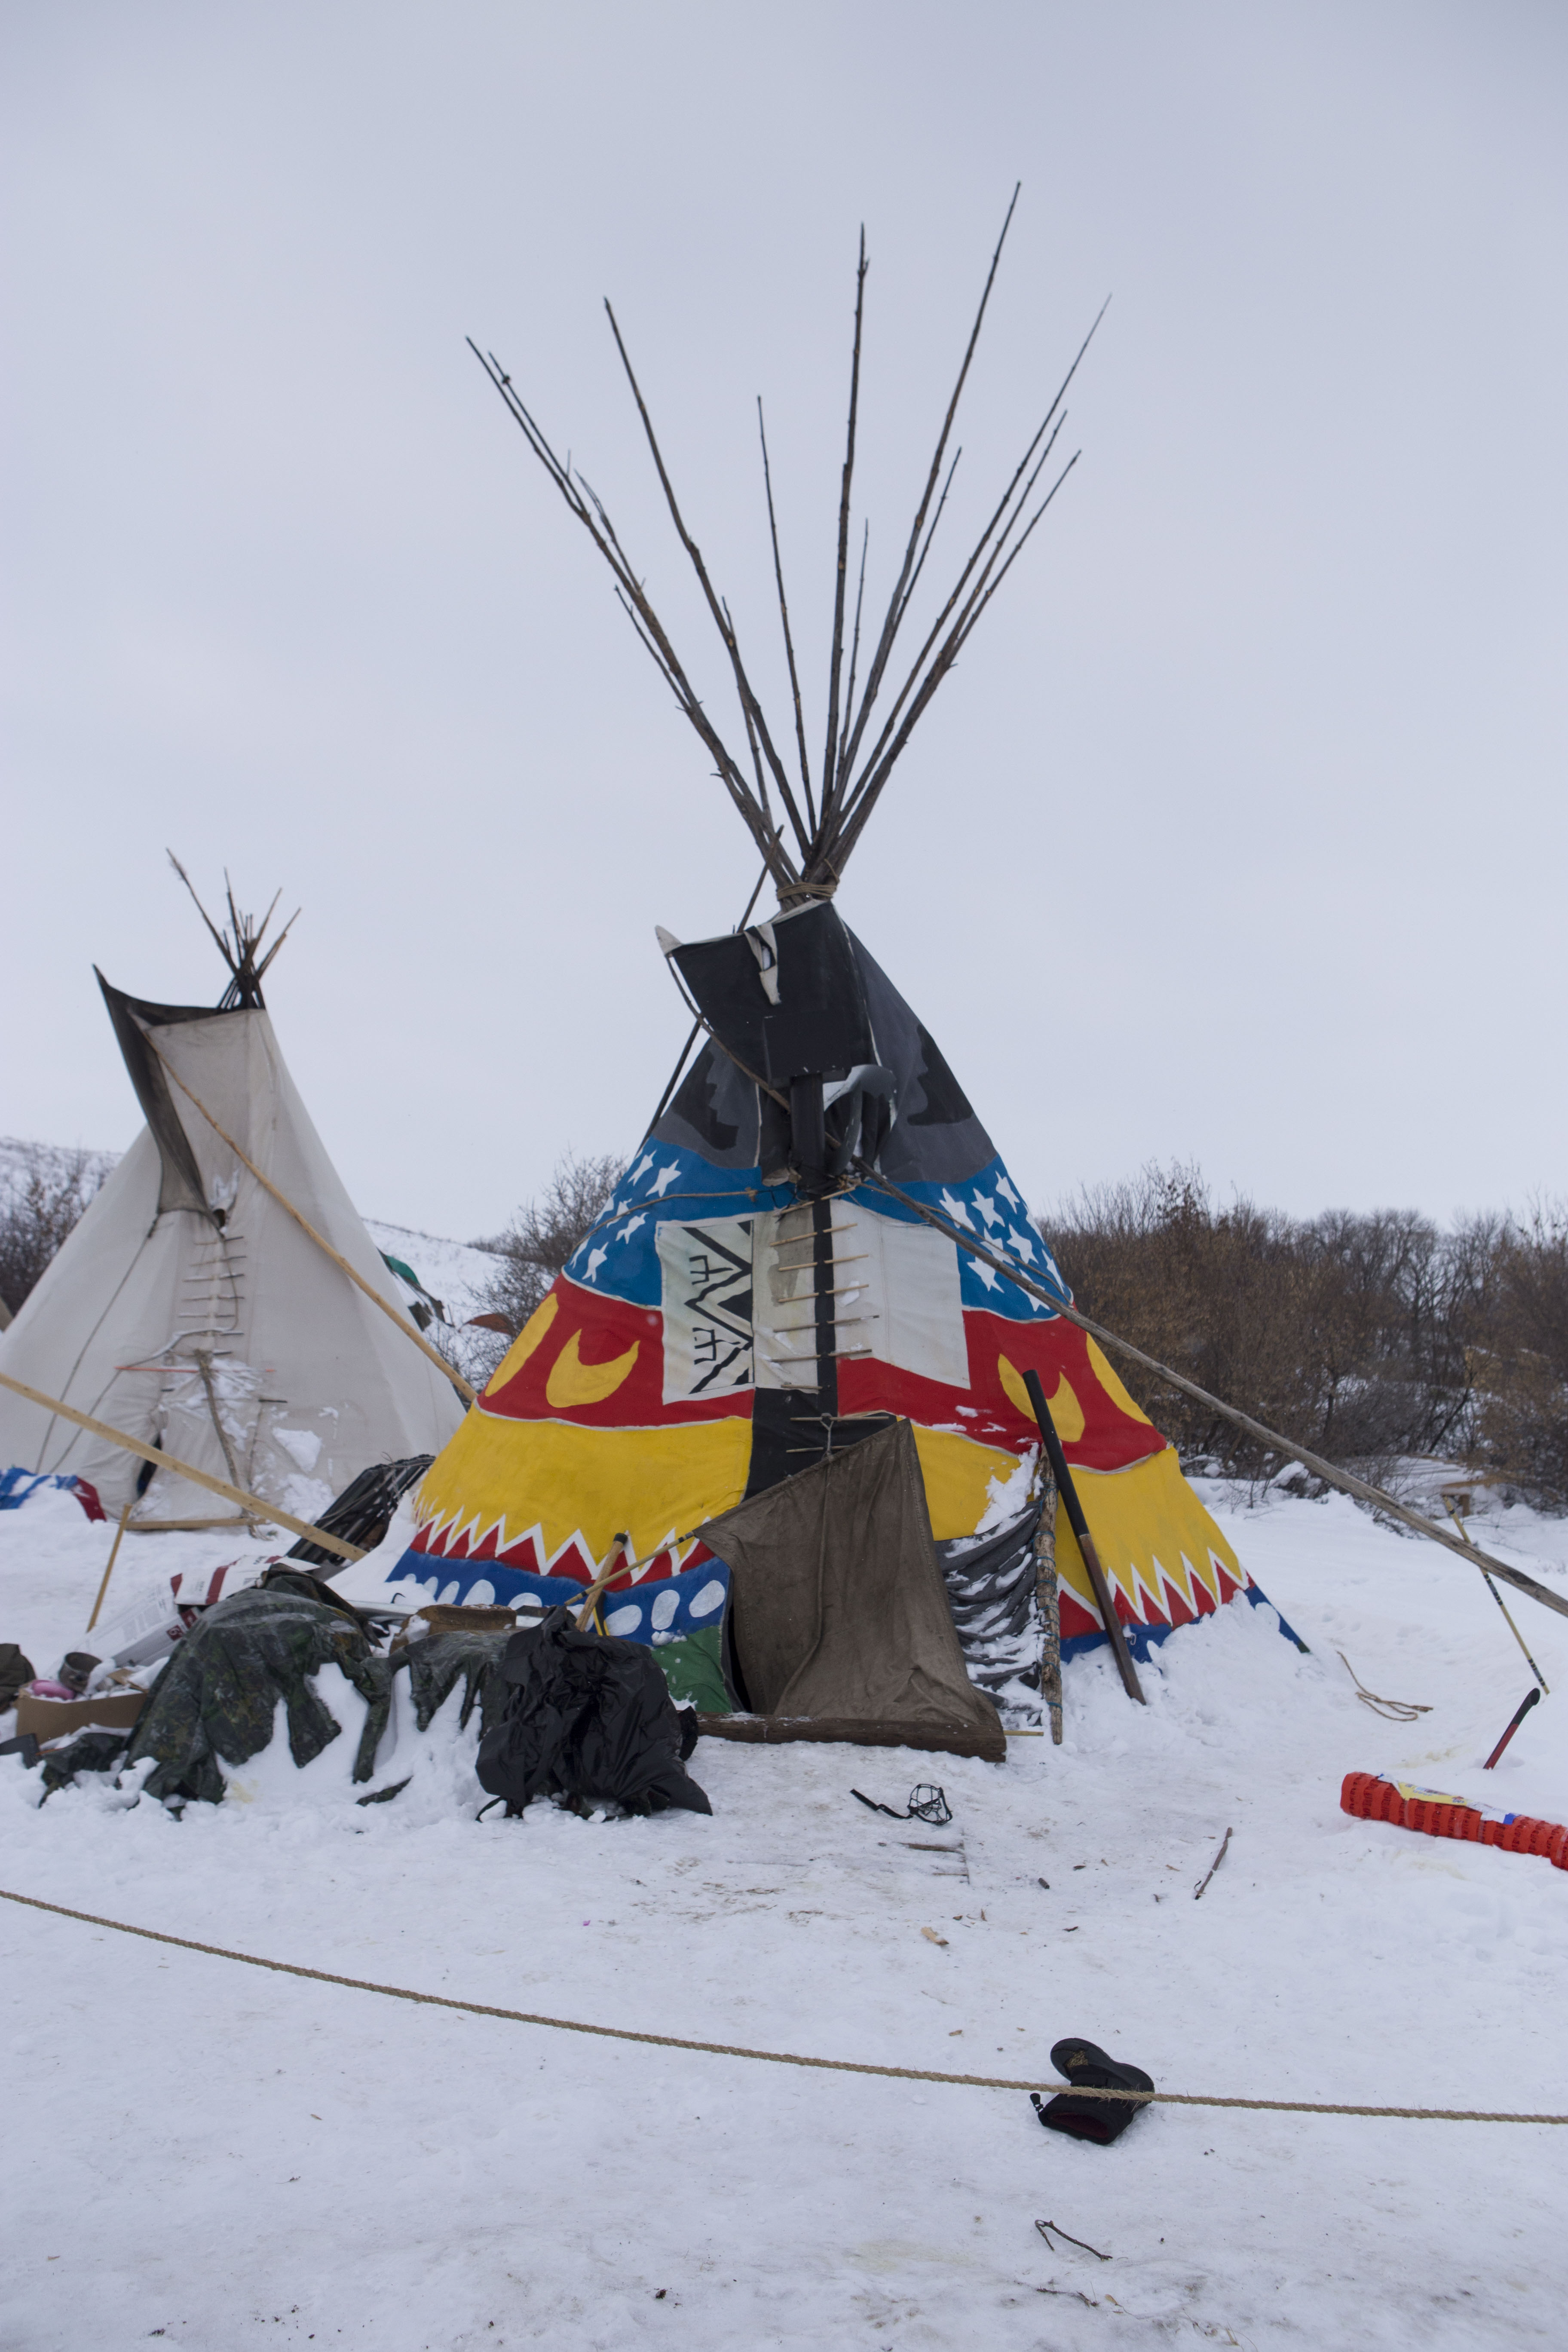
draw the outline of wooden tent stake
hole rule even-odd
[[[0,1371],[0,1384],[31,1402],[143,1459],[220,1496],[262,1523],[275,1525],[341,1556],[347,1563],[366,1558],[366,1550],[300,1519],[254,1495],[208,1475],[112,1426]]]
[[[376,1307],[430,1360],[468,1404],[476,1401],[477,1391],[425,1339],[413,1323],[398,1312],[376,1289],[370,1286],[248,1157],[184,1081],[149,1031],[142,1029],[142,1035],[167,1072],[215,1131],[267,1192],[348,1278]]]
[[[134,1493],[127,1500],[121,1512],[109,1558],[86,1631],[91,1633],[99,1618],[130,1515],[136,1497]]]
[[[1061,1499],[1085,1563],[1097,1604],[1126,1693],[1137,1703],[1146,1705],[1113,1599],[1110,1587],[1092,1538],[1037,1372],[1032,1370],[1023,1375]]]
[[[1040,1685],[1047,1711],[1052,1743],[1059,1747],[1063,1738],[1063,1696],[1060,1649],[1059,1583],[1055,1559],[1054,1496],[1043,1497],[1041,1516],[1036,1537],[1037,1591],[1045,1626]]]

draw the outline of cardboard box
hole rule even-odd
[[[142,1691],[121,1691],[68,1701],[42,1698],[21,1690],[16,1698],[16,1735],[33,1734],[42,1745],[87,1728],[128,1730],[134,1726],[150,1694]]]

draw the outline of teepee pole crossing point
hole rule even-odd
[[[626,1532],[616,1534],[605,1562],[596,1574],[587,1591],[576,1621],[576,1630],[585,1630],[591,1625],[595,1612],[608,1584],[625,1565],[625,1555],[629,1538]]]
[[[1044,1287],[1010,1260],[1001,1257],[876,1171],[860,1164],[860,1180],[888,1193],[968,1254],[988,1265],[1106,1348],[1231,1422],[1265,1444],[1302,1464],[1328,1484],[1376,1508],[1458,1555],[1484,1574],[1499,1578],[1555,1612],[1568,1617],[1568,1601],[1521,1570],[1506,1565],[1373,1485],[1277,1433],[1093,1321],[1058,1293]]]
[[[1087,1522],[1037,1372],[1031,1369],[1023,1375],[1061,1499],[1082,1556],[1108,1638],[1127,1695],[1138,1704],[1146,1704],[1115,1607],[1111,1591]]]
[[[167,1470],[222,1497],[261,1522],[279,1526],[353,1562],[367,1557],[366,1550],[298,1518],[258,1496],[211,1475],[127,1433],[0,1371],[0,1384],[32,1402],[101,1437],[152,1464],[155,1468]]]
[[[389,1304],[321,1234],[237,1145],[181,1077],[149,1032],[142,1030],[144,1039],[170,1076],[213,1129],[258,1181],[361,1292],[418,1347],[469,1405],[476,1401],[477,1392],[468,1381],[427,1342],[415,1326]]]

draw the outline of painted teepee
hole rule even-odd
[[[168,1006],[132,998],[98,978],[146,1123],[0,1340],[0,1371],[308,1520],[372,1463],[437,1451],[462,1417],[454,1391],[282,1209],[195,1106],[198,1103],[368,1285],[402,1310],[397,1287],[336,1173],[289,1074],[261,995],[260,930],[235,915],[233,932],[215,932],[231,971],[218,1007]],[[144,1528],[233,1524],[233,1512],[209,1493],[141,1459],[0,1388],[0,1463],[87,1478],[111,1513],[135,1496],[131,1526]]]
[[[932,1037],[829,903],[809,902],[767,924],[668,953],[716,1034],[637,1153],[607,1213],[570,1262],[422,1486],[416,1571],[469,1598],[482,1580],[500,1598],[519,1589],[506,1570],[589,1580],[621,1532],[645,1577],[679,1573],[706,1556],[694,1533],[706,1520],[897,1416],[913,1423],[933,1538],[955,1558],[976,1532],[1023,1516],[1038,1436],[1023,1375],[1038,1370],[1135,1649],[1251,1590],[1246,1571],[1181,1473],[1174,1451],[1132,1399],[1092,1339],[952,1236],[969,1234],[1045,1289],[1068,1295],[1015,1184]],[[1064,1645],[1070,1651],[1104,1638],[1066,1517],[1058,1524]],[[796,1125],[801,1094],[821,1136],[813,1167]]]
[[[610,320],[677,531],[724,643],[753,761],[748,774],[721,740],[598,498],[555,452],[496,360],[486,369],[552,481],[610,566],[621,603],[717,768],[778,892],[778,915],[697,945],[660,940],[705,1045],[647,1130],[610,1210],[582,1244],[422,1485],[417,1541],[400,1569],[442,1598],[507,1599],[538,1575],[589,1580],[624,1538],[629,1564],[612,1587],[672,1577],[703,1562],[702,1524],[897,1418],[913,1425],[931,1532],[952,1571],[997,1530],[1026,1530],[1038,1436],[1023,1375],[1038,1370],[1134,1650],[1257,1589],[1182,1474],[1175,1454],[1093,1344],[1049,1303],[1068,1297],[1021,1196],[934,1040],[832,904],[847,862],[909,736],[1072,463],[1034,495],[1061,428],[1063,383],[907,671],[891,666],[952,479],[947,444],[1000,257],[999,245],[880,627],[861,632],[864,579],[847,628],[851,504],[866,262],[862,237],[823,761],[809,760],[771,494],[765,488],[799,761],[781,757],[747,674],[731,618],[683,520],[614,314]],[[1066,1516],[1057,1526],[1065,1648],[1106,1639]]]

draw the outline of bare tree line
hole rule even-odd
[[[1081,1305],[1098,1320],[1294,1440],[1337,1462],[1386,1463],[1401,1455],[1439,1455],[1510,1483],[1555,1507],[1568,1507],[1568,1204],[1541,1199],[1521,1214],[1476,1214],[1444,1229],[1416,1211],[1331,1212],[1303,1221],[1240,1198],[1218,1207],[1195,1167],[1151,1165],[1131,1181],[1087,1189],[1037,1222]],[[1135,1392],[1189,1465],[1249,1477],[1279,1466],[1243,1434],[1178,1392],[1148,1381]]]
[[[475,1244],[494,1253],[496,1265],[483,1293],[483,1309],[500,1318],[513,1336],[526,1324],[576,1248],[608,1209],[626,1168],[626,1160],[608,1155],[580,1155],[569,1150],[557,1163],[542,1195],[521,1205],[502,1232]]]
[[[111,1155],[6,1139],[0,1143],[0,1299],[10,1316],[18,1310],[102,1184],[113,1163]]]
[[[1510,1484],[1552,1507],[1568,1508],[1568,1203],[1541,1198],[1521,1213],[1472,1215],[1445,1229],[1416,1211],[1329,1212],[1304,1221],[1241,1198],[1219,1206],[1195,1167],[1151,1165],[1128,1182],[1086,1189],[1037,1222],[1080,1303],[1096,1319],[1287,1435],[1337,1462],[1381,1465],[1408,1455],[1437,1455]],[[613,1200],[626,1163],[614,1156],[566,1153],[538,1196],[521,1206],[504,1231],[479,1243],[494,1264],[478,1305],[500,1328],[458,1333],[469,1377],[486,1378]],[[14,1314],[91,1201],[110,1164],[103,1155],[13,1143],[0,1160],[0,1297]],[[1191,1468],[1253,1478],[1279,1466],[1226,1422],[1152,1382],[1133,1391]]]

